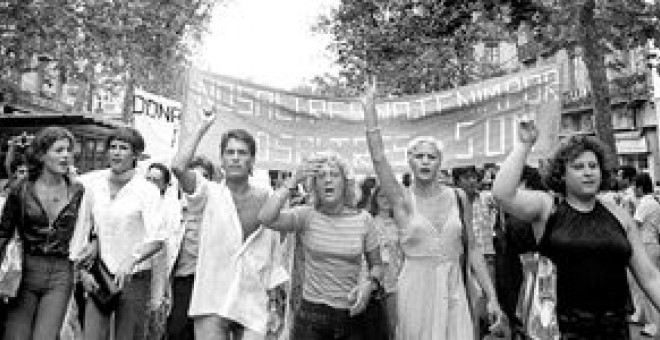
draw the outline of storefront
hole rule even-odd
[[[16,114],[0,116],[0,158],[4,165],[9,139],[15,136],[23,134],[33,135],[43,127],[55,125],[66,127],[74,134],[76,141],[74,149],[74,163],[81,173],[104,167],[105,161],[103,154],[105,141],[108,135],[116,128],[122,125],[121,123],[99,119],[87,114],[72,114],[38,113],[33,112],[25,114]],[[7,176],[2,168],[0,177]]]

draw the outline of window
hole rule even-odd
[[[634,129],[636,125],[635,122],[635,110],[631,108],[625,108],[625,107],[617,110],[613,110],[612,114],[613,118],[613,127],[616,129]]]
[[[486,63],[499,65],[500,63],[500,51],[499,42],[486,42],[484,46],[484,59]]]

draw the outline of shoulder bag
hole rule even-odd
[[[8,299],[16,297],[22,279],[23,259],[23,246],[18,228],[15,228],[14,234],[6,246],[4,255],[0,264],[0,298]],[[25,222],[25,195],[26,185],[24,181],[21,190],[22,201],[20,202],[21,208],[21,226],[24,226]]]
[[[459,195],[458,190],[454,188],[453,190],[458,204],[459,214],[462,226],[461,240],[464,251],[460,258],[461,270],[464,284],[466,292],[466,296],[475,336],[475,338],[480,338],[480,318],[476,310],[477,304],[479,299],[478,294],[473,288],[469,257],[471,251],[469,245],[468,234],[469,232],[467,223],[465,221],[464,210],[465,212],[464,202]]]

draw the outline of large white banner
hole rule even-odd
[[[145,154],[150,157],[150,162],[163,162],[168,164],[176,151],[178,146],[178,135],[180,127],[181,107],[181,103],[158,95],[152,94],[136,88],[134,92],[133,108],[134,126],[144,137],[146,145]]]

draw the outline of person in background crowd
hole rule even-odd
[[[279,189],[268,200],[259,214],[259,220],[266,226],[272,229],[299,233],[303,249],[303,266],[302,303],[294,317],[293,339],[319,340],[328,339],[360,340],[375,339],[364,333],[366,327],[363,313],[371,295],[380,285],[382,273],[380,253],[376,231],[371,216],[365,211],[356,209],[354,205],[354,183],[346,164],[335,155],[319,155],[301,164],[285,187]],[[293,189],[308,178],[312,178],[311,193],[315,196],[313,205],[300,206],[290,209],[282,210]],[[359,281],[363,260],[366,256],[368,271],[365,280]]]
[[[28,176],[29,170],[29,165],[25,149],[30,145],[25,143],[31,142],[32,138],[28,138],[25,136],[14,136],[8,142],[8,149],[5,160],[5,166],[8,177],[6,180],[0,180],[0,196],[7,195],[13,182],[19,182]]]
[[[466,194],[468,201],[472,204],[473,222],[473,227],[477,244],[480,249],[486,258],[487,262],[490,266],[493,259],[494,252],[492,244],[493,228],[495,220],[496,211],[490,191],[481,191],[481,179],[479,171],[474,167],[458,169],[452,172],[456,186],[462,189]]]
[[[618,188],[620,195],[619,201],[617,203],[623,207],[632,215],[634,214],[637,201],[635,193],[634,180],[637,176],[637,172],[636,168],[630,165],[626,165],[619,167],[617,172]]]
[[[523,280],[523,268],[520,255],[535,250],[536,244],[531,225],[499,209],[495,222],[495,235],[493,242],[495,253],[495,282],[497,294],[503,310],[507,317],[513,339],[520,339],[524,334],[522,328],[522,320],[516,315],[516,311],[520,290]],[[536,168],[525,165],[522,172],[520,186],[529,190],[545,190],[541,176]]]
[[[114,315],[114,333],[116,339],[143,339],[146,326],[149,302],[151,295],[152,257],[163,247],[167,234],[159,206],[161,201],[158,189],[143,176],[136,174],[137,159],[144,150],[144,140],[138,131],[133,128],[123,127],[115,130],[106,140],[105,147],[109,168],[88,173],[79,177],[86,187],[93,195],[93,222],[100,251],[98,261],[103,261],[122,292],[116,307],[112,313],[105,314],[94,299],[87,299],[83,331],[85,340],[106,339],[111,333],[111,320]],[[83,284],[88,292],[95,290],[98,285],[87,271],[83,269],[81,276]]]
[[[146,175],[146,179],[155,185],[158,189],[160,193],[161,197],[164,196],[168,188],[171,184],[171,174],[168,168],[164,164],[160,163],[153,163],[148,166]]]
[[[588,136],[571,136],[562,143],[549,161],[546,183],[554,193],[524,189],[519,186],[522,170],[529,153],[538,138],[538,131],[532,121],[523,121],[518,128],[518,140],[503,164],[493,186],[494,197],[505,211],[524,221],[531,223],[540,254],[550,258],[557,268],[556,290],[557,294],[557,312],[559,331],[565,339],[630,339],[626,315],[630,310],[631,299],[625,270],[630,269],[655,306],[660,306],[660,273],[647,256],[634,221],[619,207],[597,198],[597,193],[609,184],[610,166],[609,155],[604,144],[595,138]]]
[[[402,179],[402,184],[405,188],[409,188],[411,184],[411,174],[408,172],[407,172],[403,174]]]
[[[376,184],[376,179],[373,177],[366,177],[360,186],[360,196],[357,205],[357,209],[367,209],[372,196],[372,192]]]
[[[445,169],[440,169],[439,171],[438,178],[438,182],[443,185],[450,186],[454,185],[454,181],[452,175],[450,171]]]
[[[653,197],[653,187],[651,177],[645,173],[639,173],[634,180],[633,185],[638,202],[634,217],[639,226],[641,241],[651,261],[656,267],[660,266],[660,204],[657,198]],[[660,324],[660,315],[657,310],[647,298],[641,295],[640,303],[640,307],[642,311],[642,318],[645,322],[645,326],[642,330],[643,334],[653,337],[657,335]]]
[[[383,141],[378,125],[375,104],[375,81],[370,87],[364,100],[366,135],[372,161],[382,189],[391,204],[396,225],[402,228],[400,240],[405,259],[398,282],[397,293],[398,316],[397,339],[412,340],[472,339],[476,336],[465,287],[462,275],[464,269],[460,260],[461,254],[466,254],[468,267],[474,272],[487,297],[487,309],[495,322],[492,327],[499,327],[502,314],[482,253],[476,248],[472,226],[472,209],[463,190],[439,184],[438,175],[442,159],[441,147],[435,139],[428,137],[415,139],[410,143],[406,153],[412,176],[411,189],[405,191],[399,184],[385,155]],[[459,212],[465,207],[463,217]]]
[[[189,164],[201,140],[217,118],[216,113],[212,110],[203,112],[200,118],[202,122],[191,137],[184,140],[172,162],[172,169],[183,191],[190,197],[199,197],[203,210],[192,295],[188,314],[194,319],[195,339],[263,339],[268,331],[269,305],[270,301],[268,293],[287,280],[284,270],[273,260],[280,236],[269,230],[264,230],[257,216],[269,194],[268,189],[254,186],[249,182],[256,156],[256,143],[254,137],[245,130],[230,130],[224,133],[220,142],[220,157],[226,178],[220,183],[212,182],[203,177],[200,173],[189,168]]]
[[[194,282],[199,246],[199,238],[204,202],[200,196],[193,196],[185,194],[183,201],[182,214],[182,223],[179,229],[172,236],[168,242],[168,268],[172,268],[170,281],[172,293],[172,308],[167,323],[167,338],[173,340],[194,340],[194,322],[188,315]],[[188,163],[187,169],[196,172],[206,180],[211,181],[215,172],[213,162],[202,156],[197,156]]]
[[[5,195],[10,191],[12,184],[20,182],[28,176],[29,172],[28,160],[25,156],[21,156],[16,158],[14,158],[9,168],[9,177],[4,181],[0,181],[0,196]]]
[[[472,209],[472,225],[475,237],[476,245],[483,255],[486,263],[491,280],[494,280],[494,260],[495,252],[493,246],[493,237],[494,233],[493,229],[497,210],[489,191],[482,191],[481,182],[481,174],[473,165],[472,167],[459,168],[452,171],[455,185],[463,190]],[[476,315],[480,321],[486,321],[486,322],[480,322],[480,333],[483,334],[487,333],[487,320],[482,316],[485,316],[485,307],[483,303],[479,303]],[[475,285],[471,288],[480,293],[478,282],[476,281],[469,283]],[[479,301],[484,302],[484,298]]]
[[[7,246],[17,230],[23,246],[22,280],[16,297],[11,299],[7,307],[6,319],[0,320],[5,326],[3,339],[56,339],[63,322],[73,288],[73,261],[78,265],[88,265],[95,255],[95,246],[87,242],[88,223],[84,223],[88,216],[89,196],[82,185],[68,178],[68,170],[72,160],[74,136],[63,127],[47,127],[38,132],[32,143],[29,155],[33,170],[27,177],[12,185],[0,218],[0,254],[4,254]]]
[[[153,257],[151,295],[151,299],[149,305],[150,314],[148,324],[147,337],[150,339],[160,339],[166,334],[166,322],[168,311],[170,306],[169,295],[169,277],[177,255],[171,247],[173,235],[181,229],[181,205],[175,192],[167,189],[171,187],[171,174],[169,169],[163,163],[153,163],[148,166],[146,174],[147,180],[151,182],[158,188],[161,198],[159,205],[160,210],[159,215],[163,218],[164,227],[168,236],[165,241],[165,246]]]
[[[380,188],[377,186],[373,192],[369,211],[374,218],[374,225],[378,233],[380,242],[381,258],[383,262],[383,287],[385,291],[385,296],[387,308],[388,321],[391,337],[393,340],[396,333],[397,319],[397,301],[396,290],[398,277],[402,267],[403,259],[403,255],[399,238],[399,229],[395,224],[392,208],[387,198]]]

